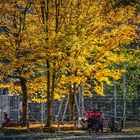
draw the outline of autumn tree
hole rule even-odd
[[[0,44],[1,50],[0,60],[1,66],[1,78],[7,77],[16,79],[16,80],[11,80],[10,84],[5,85],[9,88],[9,86],[14,89],[18,88],[19,89],[17,90],[22,92],[22,123],[24,127],[27,123],[27,103],[28,99],[27,94],[27,83],[28,81],[33,75],[35,67],[34,68],[36,62],[35,55],[37,51],[37,42],[33,39],[37,36],[36,35],[35,33],[34,36],[30,36],[34,33],[38,31],[35,25],[33,25],[35,16],[33,15],[32,2],[27,0],[28,1],[18,1],[14,0],[16,1],[1,1],[0,6],[1,15],[0,18],[1,19],[0,24],[1,31],[0,38],[1,46]],[[19,83],[21,87],[20,91],[19,87],[14,84],[17,80],[18,79],[19,79]],[[36,47],[36,51],[35,49],[34,47]],[[0,86],[3,87],[3,85]]]
[[[87,78],[93,79],[95,85],[94,92],[103,95],[104,83],[110,84],[109,76],[118,79],[122,74],[124,70],[111,69],[107,66],[114,63],[119,64],[125,60],[124,54],[120,51],[119,46],[130,42],[136,37],[135,32],[135,25],[128,23],[133,20],[132,18],[135,14],[135,7],[131,6],[125,7],[121,6],[114,9],[112,5],[107,10],[107,4],[111,1],[88,1],[84,0],[80,1],[55,1],[43,0],[36,4],[36,9],[40,10],[40,15],[44,31],[46,37],[44,47],[44,51],[46,55],[44,58],[46,59],[47,81],[47,94],[48,114],[48,118],[47,125],[50,126],[51,114],[51,106],[56,86],[54,86],[56,77],[64,75],[63,79],[70,88],[70,92],[72,92],[71,86],[72,84],[74,87],[74,93],[77,86],[81,83],[87,83]],[[71,100],[73,106],[74,104],[74,94],[72,93]],[[75,108],[71,107],[72,114],[74,109]]]
[[[67,14],[69,18],[68,22],[68,26],[66,29],[67,34],[65,37],[63,42],[65,43],[64,45],[66,49],[66,59],[67,61],[66,66],[67,70],[65,71],[67,76],[66,77],[66,83],[74,86],[74,90],[80,83],[84,83],[89,85],[88,92],[89,88],[93,88],[88,84],[87,79],[92,79],[94,83],[94,93],[95,92],[103,96],[104,83],[110,84],[110,77],[117,79],[123,74],[123,70],[114,69],[110,69],[109,65],[116,63],[117,65],[125,60],[124,54],[120,51],[119,46],[122,44],[129,43],[136,37],[135,32],[135,25],[128,25],[129,20],[131,20],[134,15],[134,7],[128,7],[126,8],[122,7],[115,9],[106,10],[106,2],[101,1],[95,2],[80,1],[82,2],[72,1],[70,7],[72,10]],[[72,103],[71,105],[74,105],[74,96],[72,93],[71,99]],[[68,44],[65,40],[69,40]],[[74,110],[73,106],[70,108]],[[73,117],[70,119],[72,120],[75,118]],[[71,93],[73,91],[70,89]],[[72,113],[75,111],[71,111]]]

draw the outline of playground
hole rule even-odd
[[[132,135],[132,137],[140,134],[140,122],[138,116],[137,117],[135,113],[135,119],[129,116],[131,116],[132,115],[126,113],[127,117],[125,121],[125,126],[123,126],[123,116],[119,116],[119,113],[120,109],[116,108],[117,115],[116,120],[112,120],[110,116],[111,116],[111,108],[108,108],[112,104],[110,101],[110,105],[109,104],[107,100],[110,100],[109,97],[112,99],[115,96],[111,97],[112,96],[106,97],[101,97],[105,99],[102,99],[97,97],[91,99],[81,98],[83,102],[83,105],[78,106],[81,113],[83,113],[85,109],[82,110],[80,107],[94,107],[94,106],[102,108],[102,104],[104,107],[105,105],[102,100],[104,100],[106,104],[107,102],[106,109],[106,111],[97,110],[93,110],[93,108],[88,108],[88,109],[93,111],[87,111],[86,113],[86,117],[84,116],[78,117],[78,114],[75,118],[74,122],[72,124],[69,120],[67,104],[68,97],[67,95],[64,99],[60,101],[56,101],[54,104],[53,118],[52,123],[51,129],[48,131],[45,126],[46,109],[45,104],[46,103],[39,103],[41,104],[34,103],[28,104],[29,106],[28,108],[29,118],[27,126],[23,127],[20,125],[21,113],[20,99],[19,96],[11,95],[6,94],[8,95],[5,95],[1,96],[1,109],[2,107],[1,118],[2,116],[1,122],[6,120],[5,118],[5,112],[7,113],[6,117],[9,119],[7,123],[3,123],[1,131],[1,136],[5,135],[6,136],[11,135],[15,135],[12,137],[19,135],[22,137],[28,137],[26,136],[22,136],[23,132],[24,133],[28,135],[33,133],[33,135],[37,133],[38,133],[37,137],[40,137],[40,133],[42,134],[44,138],[48,137],[47,133],[48,134],[51,135],[51,133],[54,135],[65,133],[69,135],[68,133],[72,133],[72,137],[74,135],[78,135],[82,137],[82,136],[87,135],[87,139],[89,137],[89,139],[94,136],[89,136],[91,135],[98,135],[103,136],[108,138],[108,135],[111,135],[113,137],[117,135],[120,135],[120,137],[127,135]],[[120,105],[120,101],[118,97],[117,103]],[[80,99],[78,103],[78,105],[82,103]],[[77,99],[82,96],[80,94],[77,98]],[[113,108],[112,111],[112,117],[114,112]],[[99,127],[101,121],[102,127]],[[88,106],[85,105],[88,103]],[[84,119],[86,120],[81,120]]]

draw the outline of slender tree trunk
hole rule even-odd
[[[74,92],[72,90],[71,84],[69,87],[69,106],[70,118],[70,122],[73,123],[74,123]]]
[[[51,127],[52,115],[52,107],[54,95],[55,81],[55,74],[54,70],[51,74],[50,69],[50,64],[49,60],[46,61],[47,69],[47,122],[46,127],[50,128]],[[48,24],[49,16],[49,6],[50,0],[41,0],[41,9],[42,17],[42,21],[45,26],[45,30],[44,30],[46,34],[48,34],[49,28]],[[54,2],[55,6],[55,14],[56,12],[55,21],[56,19],[55,26],[55,30],[56,34],[58,32],[59,14],[59,10],[60,2],[59,0],[55,0]],[[47,35],[46,42],[47,44],[48,37]],[[52,84],[51,82],[52,80]],[[55,66],[55,63],[54,64]]]
[[[52,113],[52,106],[51,93],[51,89],[50,80],[51,82],[50,78],[51,80],[50,68],[50,64],[49,60],[46,60],[47,72],[47,118],[46,127],[49,129],[51,127]],[[41,9],[42,17],[42,21],[45,26],[44,32],[47,34],[48,32],[48,26],[49,10],[49,0],[41,0]],[[48,38],[49,37],[46,37],[46,43]]]
[[[78,102],[77,95],[78,95],[79,100],[80,98],[79,94],[80,95],[79,91],[78,94],[75,93],[74,95],[75,97],[75,106],[77,110],[77,114],[78,112],[77,116],[80,117],[81,116],[80,109],[80,105],[79,107],[80,104]]]
[[[46,61],[47,69],[47,122],[46,127],[50,128],[51,124],[52,114],[52,103],[51,98],[50,85],[50,65],[49,60]]]
[[[49,130],[51,126],[52,116],[52,100],[50,99],[48,100],[47,101],[47,122],[46,126]]]
[[[27,111],[28,113],[27,108],[28,105],[27,100],[28,102],[27,89],[26,82],[27,82],[25,78],[20,78],[21,85],[23,98],[22,105],[22,126],[27,126],[27,119],[28,121],[27,116],[28,118]]]
[[[69,108],[70,118],[70,122],[73,123],[74,123],[75,111],[75,99],[76,87],[76,83],[73,84],[75,85],[70,85],[69,88],[69,95],[70,93],[69,98]],[[75,71],[75,76],[77,76],[77,71]],[[72,86],[73,86],[73,87],[72,88]]]
[[[57,33],[59,29],[58,25],[59,27],[59,12],[60,0],[55,0],[55,10],[56,14],[55,19],[56,24],[54,25],[56,25],[55,28],[55,32]]]
[[[22,112],[21,125],[23,126],[27,126],[28,116],[28,109],[27,111],[28,103],[27,88],[27,81],[24,77],[18,76],[12,76],[10,75],[7,77],[19,79],[20,81],[21,88],[22,94],[22,99],[23,97],[22,102]]]
[[[50,70],[50,65],[48,60],[47,62],[47,67],[48,71],[47,76],[47,83],[48,81],[47,86],[47,112],[48,110],[47,117],[47,121],[46,128],[47,126],[49,130],[50,129],[52,120],[52,108],[54,96],[55,81],[55,74],[53,71],[52,78],[50,81],[51,76],[50,72],[49,68]],[[52,83],[50,86],[50,82],[52,81]]]

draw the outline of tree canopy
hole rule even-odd
[[[127,60],[120,47],[130,43],[138,37],[136,31],[137,26],[136,25],[139,21],[139,16],[136,12],[136,8],[135,4],[114,6],[117,2],[113,0],[64,0],[66,1],[58,0],[40,0],[36,1],[32,0],[19,0],[9,1],[0,1],[0,9],[1,13],[0,18],[0,27],[1,31],[0,36],[0,46],[1,50],[0,55],[1,75],[1,79],[7,77],[18,78],[22,78],[26,79],[27,85],[27,94],[32,93],[30,97],[36,101],[40,101],[37,95],[39,92],[48,102],[56,98],[60,98],[64,93],[68,93],[68,86],[74,85],[77,86],[84,82],[87,95],[91,96],[93,92],[104,96],[104,84],[111,84],[111,78],[118,79],[122,76],[124,70],[113,67],[114,63],[118,65]],[[14,81],[10,80],[10,84],[1,84],[1,87],[6,86],[19,89],[19,87],[12,84]],[[89,84],[88,79],[92,80],[94,84]],[[51,102],[49,103],[51,109]]]

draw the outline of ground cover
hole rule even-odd
[[[80,125],[70,124],[63,124],[57,125],[59,124],[53,124],[51,129],[49,130],[51,131],[47,131],[44,126],[46,125],[43,124],[36,123],[34,124],[30,124],[29,127],[25,127],[17,126],[19,125],[13,126],[5,127],[0,130],[1,133],[8,134],[24,134],[28,133],[27,134],[36,132],[39,133],[47,133],[45,132],[54,133],[61,133],[62,135],[62,132],[66,134],[71,133],[78,133],[83,134],[81,133],[86,133],[90,134],[89,132],[85,131],[83,131],[80,127]],[[136,134],[140,135],[140,127],[134,127],[130,128],[125,128],[120,132],[114,133],[110,132],[105,128],[104,127],[104,132],[99,134],[127,134],[131,135]],[[93,133],[92,131],[91,133]]]

